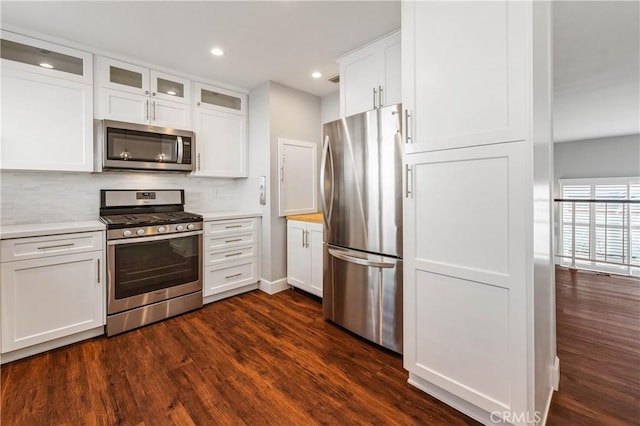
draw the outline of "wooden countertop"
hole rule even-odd
[[[292,215],[286,216],[286,220],[291,220],[307,222],[318,223],[323,223],[323,217],[322,213],[314,213],[310,214]]]

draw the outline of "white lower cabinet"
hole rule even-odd
[[[5,354],[97,328],[99,335],[104,324],[104,309],[105,305],[103,231],[38,237],[8,239],[1,242],[2,253],[0,298],[2,311],[2,347],[3,361],[7,361]],[[38,350],[33,353],[70,343],[64,342]]]
[[[293,220],[288,220],[287,227],[287,280],[288,284],[313,294],[322,298],[323,285],[322,280],[323,270],[322,248],[323,236],[323,224]]]
[[[234,219],[205,221],[204,248],[204,287],[203,291],[204,303],[210,302],[258,288],[258,219],[253,217]]]

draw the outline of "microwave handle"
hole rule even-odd
[[[183,156],[184,146],[183,141],[181,136],[177,136],[177,141],[176,139],[177,145],[177,158],[176,162],[181,165],[183,161]]]

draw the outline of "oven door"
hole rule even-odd
[[[108,265],[108,301],[107,306],[108,314],[112,314],[202,290],[202,255],[203,243],[202,230],[174,235],[165,235],[149,237],[108,241],[107,261]]]

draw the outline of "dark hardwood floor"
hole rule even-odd
[[[599,275],[591,272],[573,271],[556,267],[556,293],[557,347],[561,374],[559,391],[554,393],[548,425],[640,425],[640,280],[628,277]]]
[[[111,424],[161,425],[268,424],[273,425],[346,424],[451,425],[475,424],[469,418],[407,384],[401,356],[379,349],[322,320],[320,301],[290,290],[273,296],[257,291],[207,305],[201,310],[111,338],[101,337],[1,366],[1,425],[60,425]]]
[[[201,310],[108,339],[104,336],[5,365],[1,369],[1,425],[58,425],[121,424],[151,425],[274,424],[281,425],[334,424],[463,425],[474,421],[407,384],[401,357],[363,341],[322,320],[320,302],[299,292],[287,291],[272,296],[256,291],[205,306]],[[548,425],[591,425],[640,424],[640,289],[637,280],[557,269],[557,311],[558,353],[561,360],[560,391],[554,394]]]

